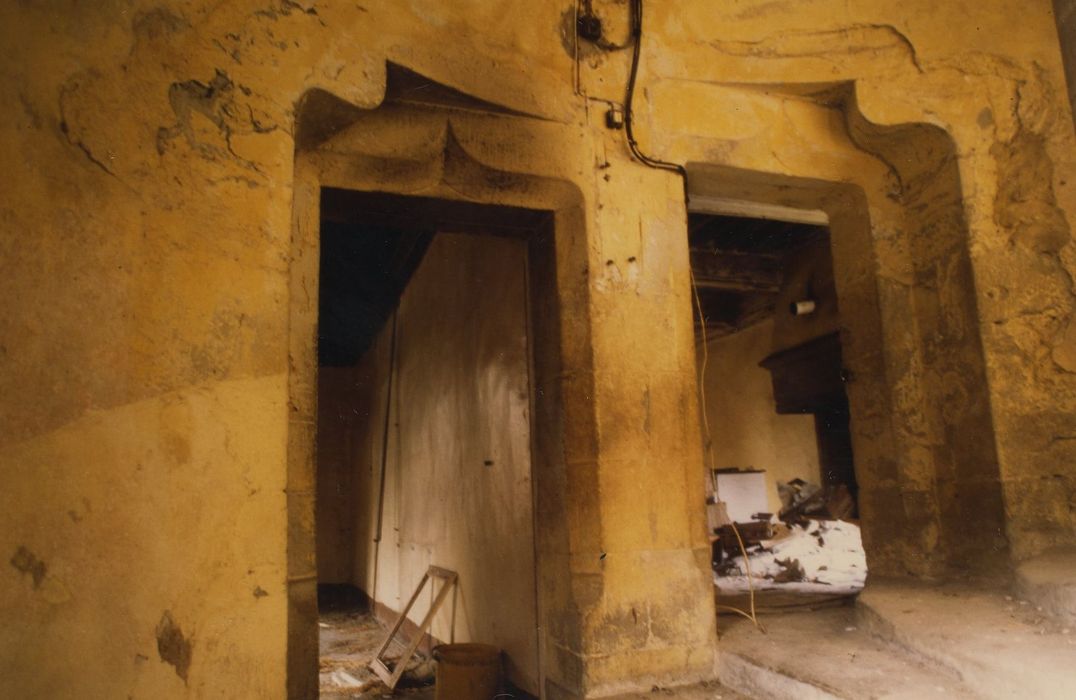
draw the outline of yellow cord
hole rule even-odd
[[[708,343],[706,322],[693,270],[690,270],[690,278],[693,295],[699,318],[702,334],[702,360],[699,368],[698,389],[704,432],[709,460],[709,471],[713,492],[716,499],[717,493],[717,485],[714,475],[715,465],[713,449],[713,443],[708,419],[705,386],[705,375],[708,359]],[[759,629],[764,631],[757,618],[755,600],[755,593],[749,560],[743,540],[734,522],[730,521],[732,529],[737,539],[744,561],[747,576],[749,591],[750,613],[731,606],[717,605],[717,608],[731,611],[740,614],[748,619]]]
[[[757,626],[760,626],[756,619],[746,612],[738,608],[730,606],[718,604],[714,604],[717,609],[724,610],[738,614],[744,617]]]
[[[749,589],[750,613],[749,617],[755,625],[757,627],[761,628],[757,618],[755,603],[755,594],[753,586],[753,579],[749,560],[743,540],[734,521],[730,523],[733,531],[736,536],[740,549],[743,554]]]
[[[708,344],[706,323],[697,286],[694,278],[693,269],[689,273],[695,303],[699,316],[702,332],[702,359],[698,372],[698,388],[702,421],[709,460],[709,470],[712,489],[716,497],[717,487],[713,476],[715,463],[713,451],[713,443],[708,418],[705,388],[705,374],[708,362]]]

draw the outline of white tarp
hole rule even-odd
[[[867,568],[860,530],[856,524],[838,520],[825,521],[810,521],[806,527],[793,526],[787,536],[763,543],[763,551],[749,553],[753,587],[757,590],[776,589],[789,591],[845,594],[861,591],[866,581]],[[721,592],[746,592],[749,587],[742,554],[731,559],[731,575],[715,576],[715,584]],[[797,570],[794,561],[803,572],[802,580],[778,582],[774,578],[786,578]]]

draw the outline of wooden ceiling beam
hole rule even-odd
[[[779,257],[728,252],[717,252],[701,249],[691,249],[690,254],[690,262],[696,285],[701,289],[725,289],[735,291],[763,292],[774,293],[779,291],[782,279],[782,262]]]

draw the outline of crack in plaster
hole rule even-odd
[[[58,101],[60,119],[59,128],[67,143],[78,148],[91,163],[105,173],[123,183],[122,179],[107,165],[93,153],[92,149],[80,138],[74,136],[72,125],[68,118],[66,103],[69,95],[79,89],[80,85],[77,78],[70,78],[60,89]]]
[[[725,54],[741,57],[777,59],[796,58],[812,58],[827,59],[832,56],[844,57],[867,53],[876,54],[887,49],[898,49],[904,53],[909,63],[920,73],[925,72],[920,62],[914,45],[906,35],[891,24],[855,24],[830,30],[787,33],[769,36],[757,41],[737,41],[715,40],[707,43]]]
[[[290,17],[294,11],[315,18],[323,26],[327,26],[326,22],[321,18],[317,10],[313,5],[306,7],[293,0],[280,0],[275,7],[272,6],[254,11],[253,15],[257,17],[263,17],[275,22],[282,17]]]

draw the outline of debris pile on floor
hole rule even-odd
[[[742,554],[729,559],[715,575],[715,584],[721,593],[743,592],[750,589],[749,582],[757,591],[779,587],[787,591],[818,593],[849,594],[862,590],[866,580],[867,568],[859,526],[840,520],[809,520],[803,525],[794,525],[788,528],[778,527],[779,532],[773,539],[762,542],[758,551],[748,551],[751,577],[749,581]]]
[[[372,700],[390,692],[368,667],[374,653],[383,639],[385,632],[369,612],[335,611],[322,614],[319,629],[320,660],[319,664],[320,698],[336,700]],[[411,659],[396,691],[396,696],[420,695],[432,686],[435,666],[430,659],[417,655]]]
[[[778,484],[777,488],[782,507],[778,517],[782,522],[804,524],[812,517],[816,519],[846,520],[854,516],[856,507],[855,502],[847,486],[842,484],[826,486],[821,486],[796,478],[784,484]]]

